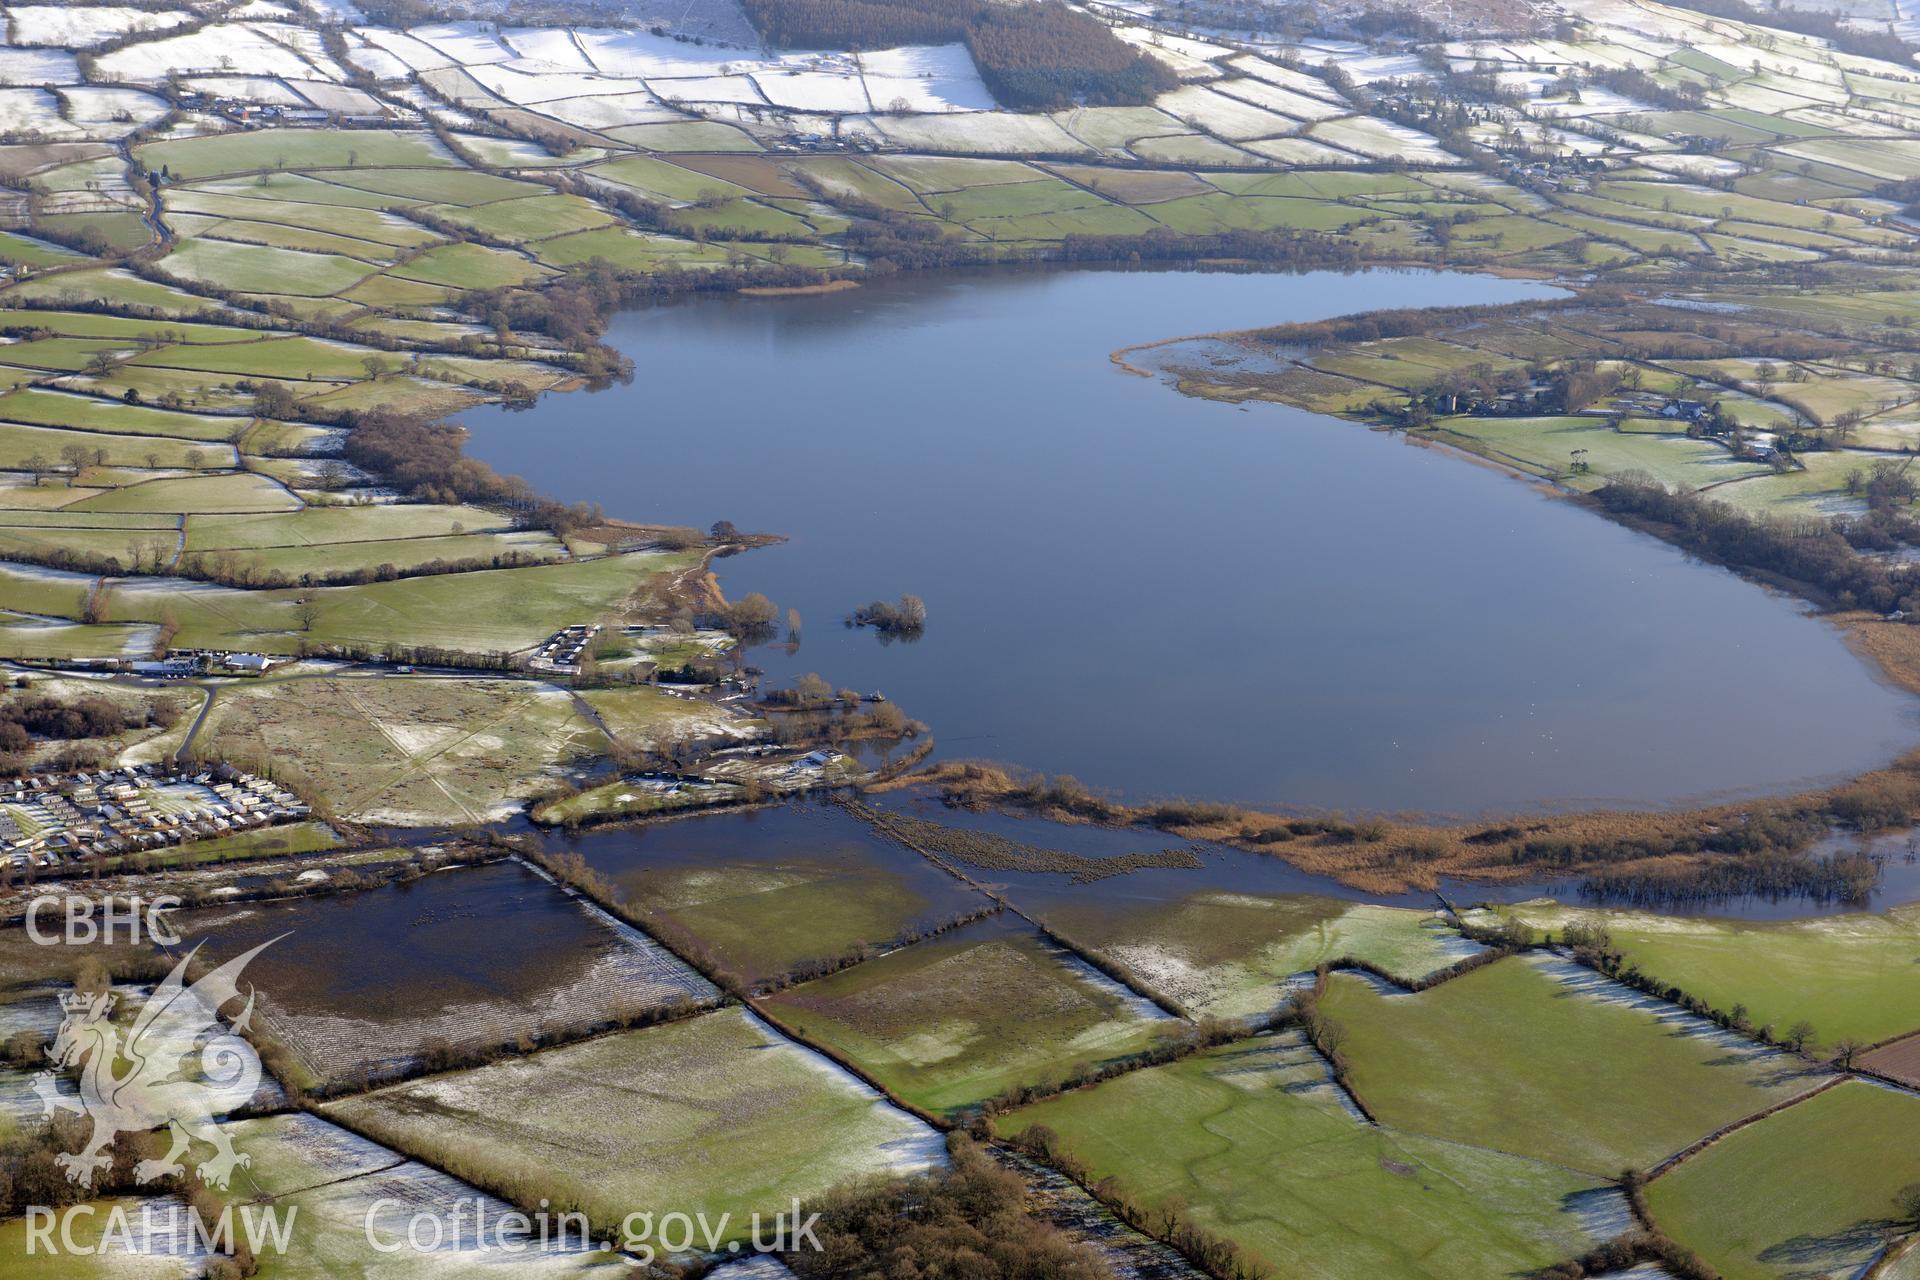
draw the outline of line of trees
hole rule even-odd
[[[1815,902],[1864,903],[1881,879],[1881,865],[1868,855],[1853,853],[1825,856],[1771,851],[1762,854],[1700,862],[1600,870],[1587,875],[1579,888],[1583,897],[1599,902],[1655,908],[1696,907],[1753,895],[1772,899],[1805,898]]]
[[[1647,476],[1625,473],[1611,479],[1593,495],[1602,508],[1613,516],[1653,527],[1664,538],[1685,549],[1738,570],[1775,575],[1806,585],[1844,609],[1862,608],[1885,614],[1898,608],[1920,612],[1914,567],[1904,563],[1890,563],[1857,554],[1849,543],[1842,522],[1780,522],[1758,518],[1694,494],[1673,492]]]
[[[380,410],[357,415],[344,449],[347,460],[413,496],[429,502],[490,504],[512,508],[521,527],[547,529],[559,536],[604,522],[604,513],[597,504],[565,504],[538,496],[522,478],[500,474],[487,464],[464,455],[465,430],[451,423],[429,422]]]
[[[1632,67],[1604,67],[1589,69],[1582,73],[1592,83],[1639,102],[1670,111],[1684,111],[1696,109],[1705,104],[1704,86],[1688,82],[1669,83],[1658,79],[1644,70]]]
[[[966,1277],[970,1280],[1027,1280],[1030,1276],[1058,1280],[1108,1280],[1112,1272],[1090,1245],[1075,1240],[1029,1213],[1026,1186],[1016,1174],[997,1165],[963,1133],[948,1138],[949,1168],[944,1171],[841,1191],[806,1206],[821,1215],[815,1233],[821,1248],[796,1250],[785,1259],[801,1280],[890,1280],[896,1277]]]

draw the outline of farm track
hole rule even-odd
[[[195,740],[205,723],[213,707],[217,692],[214,687],[207,685],[195,685],[202,692],[203,702],[174,756],[175,761],[184,761],[190,758],[191,749]]]

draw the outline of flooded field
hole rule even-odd
[[[699,938],[720,963],[755,981],[787,973],[806,962],[835,958],[857,948],[880,947],[991,907],[990,901],[916,854],[878,836],[831,805],[787,806],[590,832],[577,837],[550,836],[549,847],[571,847],[634,907],[656,913]]]
[[[715,989],[651,940],[587,907],[520,863],[507,862],[437,873],[417,881],[356,893],[182,913],[175,926],[189,947],[204,943],[207,954],[224,959],[269,942],[247,971],[271,1028],[321,1082],[404,1067],[437,1042],[457,1048],[513,1043],[525,1036],[580,1028],[650,1006],[713,999]]]

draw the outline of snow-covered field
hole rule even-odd
[[[563,122],[587,129],[602,130],[640,124],[661,123],[688,119],[686,115],[657,101],[649,92],[632,93],[575,98],[540,104],[540,112]]]
[[[1309,137],[1376,159],[1384,160],[1399,157],[1411,162],[1439,165],[1457,165],[1465,162],[1440,148],[1430,136],[1400,125],[1363,116],[1319,122],[1307,131]]]
[[[737,64],[750,70],[755,69],[765,60],[745,51],[710,45],[693,45],[639,31],[601,31],[577,30],[574,34],[591,63],[603,74],[639,79],[715,75]]]
[[[347,114],[377,114],[381,108],[378,100],[362,90],[348,86],[323,81],[297,80],[288,82],[288,86],[319,109]]]
[[[31,48],[0,48],[0,85],[52,85],[77,83],[81,80],[75,56],[66,50]]]
[[[1301,122],[1226,95],[1208,86],[1188,85],[1160,96],[1155,103],[1162,110],[1216,137],[1230,141],[1239,141],[1294,133]]]
[[[905,102],[907,110],[922,112],[959,111],[991,111],[996,106],[964,45],[907,47],[863,53],[859,59],[868,97],[878,110],[894,110],[897,102]]]
[[[921,115],[849,117],[844,127],[849,131],[876,136],[903,147],[988,155],[1064,154],[1089,150],[1048,117],[996,112]]]
[[[187,33],[135,44],[100,56],[97,61],[98,78],[141,84],[158,84],[175,72],[221,73],[263,77],[326,78],[312,62],[266,35],[254,25],[239,23],[218,23]]]
[[[455,66],[457,61],[432,46],[407,33],[383,28],[363,28],[354,32],[372,47],[385,52],[404,67],[416,72]]]
[[[800,111],[843,114],[868,112],[873,106],[860,76],[836,72],[791,69],[755,73],[753,78],[761,93],[775,105]]]
[[[631,81],[574,71],[535,73],[508,64],[492,63],[468,65],[467,71],[475,80],[503,98],[520,105],[531,105],[558,99],[629,92],[636,87]]]
[[[80,130],[60,117],[58,99],[48,90],[37,88],[0,88],[0,132],[43,135],[51,137],[71,137],[79,135]]]
[[[226,97],[268,105],[297,107],[305,105],[304,99],[281,80],[256,76],[196,76],[184,78],[184,83],[191,89],[214,97]]]
[[[665,102],[761,104],[765,101],[753,79],[747,75],[718,75],[708,76],[650,80],[647,86]]]
[[[117,6],[59,5],[26,5],[8,7],[13,43],[73,49],[89,48],[132,32],[162,30],[190,21],[191,15],[184,8],[170,11],[148,10]]]
[[[518,28],[503,31],[500,38],[520,58],[538,61],[557,71],[590,72],[595,69],[568,30],[553,28]]]
[[[1333,118],[1350,113],[1351,108],[1344,104],[1301,93],[1291,88],[1253,77],[1238,77],[1218,82],[1211,87],[1217,94],[1235,98],[1300,121],[1311,121]]]
[[[1115,32],[1124,41],[1135,46],[1169,67],[1184,81],[1197,81],[1217,78],[1223,72],[1211,59],[1229,55],[1231,51],[1220,47],[1207,45],[1143,27],[1120,27]],[[1211,51],[1209,56],[1202,56],[1201,50]]]
[[[1366,163],[1367,157],[1304,137],[1284,137],[1251,141],[1243,144],[1248,152],[1288,166],[1333,166]]]
[[[303,16],[308,0],[258,0],[203,27],[154,37],[99,56],[96,76],[115,85],[91,88],[65,121],[55,100],[23,92],[0,100],[0,128],[47,137],[118,136],[154,116],[153,99],[109,97],[133,85],[159,85],[172,75],[213,96],[290,109],[311,107],[350,116],[390,111],[402,120],[425,116],[463,129],[482,127],[475,113],[520,108],[596,133],[699,118],[741,127],[764,141],[801,133],[836,135],[890,149],[926,149],[976,155],[1105,154],[1175,163],[1346,163],[1350,157],[1453,163],[1424,136],[1343,118],[1353,109],[1324,80],[1219,43],[1140,26],[1120,28],[1121,37],[1175,67],[1187,83],[1152,107],[1084,108],[1047,115],[1000,111],[963,43],[852,52],[768,50],[680,39],[640,29],[505,27],[478,21],[437,22],[401,30],[362,24],[342,32],[347,64],[381,82],[377,95],[345,84],[350,77]],[[142,10],[89,8],[85,18],[41,4],[11,11],[21,37],[48,45],[98,43],[148,22]],[[79,84],[80,69],[67,49],[0,47],[0,85]],[[1364,48],[1322,41],[1307,52],[1369,69]],[[1151,137],[1168,140],[1141,150],[1133,145]]]
[[[410,65],[390,51],[368,41],[362,32],[354,32],[347,36],[348,60],[355,67],[366,72],[379,80],[404,80],[410,72]]]
[[[410,33],[414,38],[435,48],[453,63],[468,66],[510,61],[519,55],[485,30],[481,24],[456,22],[412,28]]]
[[[167,114],[168,105],[164,99],[137,90],[88,86],[66,86],[58,92],[68,101],[70,114],[75,122],[84,126],[95,127],[122,122],[123,115],[129,125],[146,124]]]

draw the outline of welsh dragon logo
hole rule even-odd
[[[198,1176],[207,1186],[225,1190],[235,1169],[248,1166],[251,1157],[236,1152],[214,1119],[249,1101],[261,1081],[261,1063],[253,1047],[240,1035],[250,1027],[255,995],[249,988],[244,1009],[224,1027],[219,1011],[228,1001],[242,997],[237,978],[246,965],[277,938],[233,958],[188,986],[184,976],[198,948],[184,957],[137,1013],[125,1034],[111,1016],[118,1000],[114,993],[70,993],[61,999],[66,1016],[47,1055],[54,1065],[34,1077],[33,1088],[47,1117],[63,1111],[92,1119],[92,1132],[83,1150],[55,1158],[71,1182],[90,1189],[95,1173],[112,1162],[108,1150],[119,1133],[169,1129],[172,1142],[164,1158],[138,1162],[134,1180],[142,1184],[186,1172],[182,1161],[196,1141],[214,1147],[214,1154],[197,1165]],[[56,1071],[78,1071],[78,1096],[59,1092]]]

